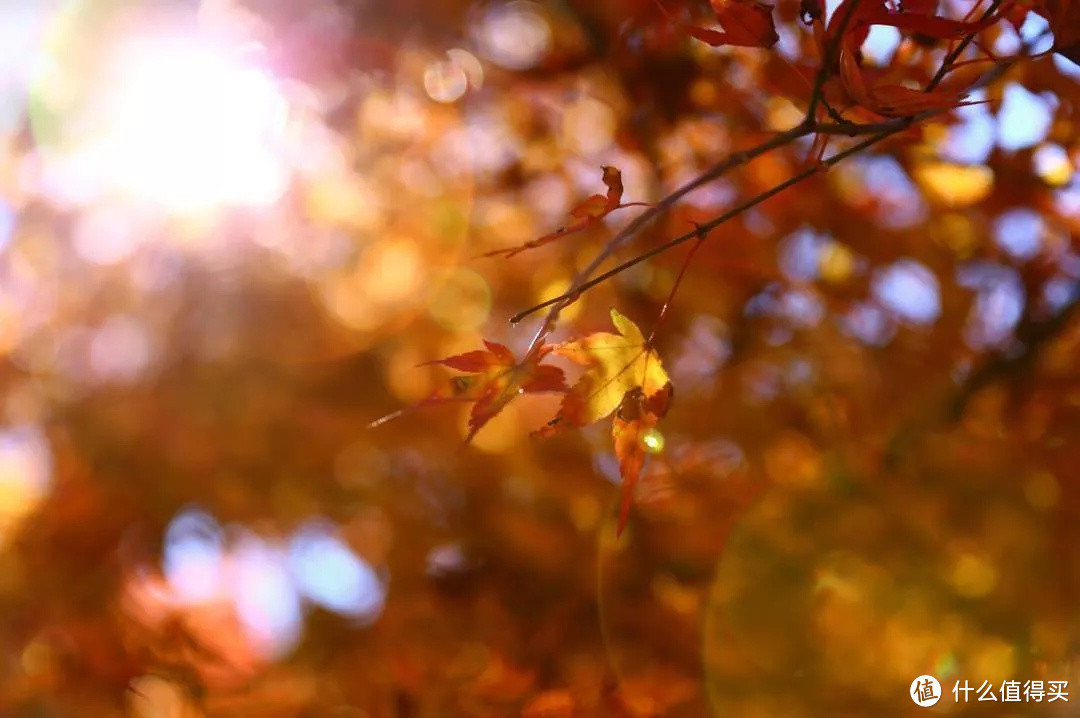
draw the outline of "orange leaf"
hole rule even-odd
[[[607,196],[596,194],[589,197],[581,203],[570,210],[570,215],[576,218],[582,219],[599,217],[605,213],[608,205]]]
[[[926,92],[899,85],[886,84],[876,85],[869,83],[862,69],[857,65],[854,52],[848,47],[841,52],[840,65],[840,75],[844,88],[855,103],[880,115],[887,117],[904,117],[932,110],[945,110],[961,106],[966,96],[965,92],[942,87],[932,92]]]
[[[503,256],[508,258],[526,250],[542,246],[558,239],[584,230],[598,223],[610,213],[627,205],[621,204],[624,189],[620,170],[614,167],[603,166],[603,182],[608,188],[606,195],[594,194],[570,210],[570,215],[579,221],[558,229],[537,239],[532,240],[519,246],[485,253],[483,257]]]
[[[860,2],[849,22],[844,39],[845,46],[856,48],[862,46],[872,25],[883,25],[939,39],[957,39],[985,29],[1000,20],[1002,15],[997,13],[977,21],[959,21],[931,14],[936,3],[929,0],[915,0],[903,3],[899,11],[890,11],[882,0],[843,0],[831,17],[828,29],[828,37],[835,37],[843,18],[847,15],[849,3]]]
[[[885,25],[939,39],[957,39],[980,31],[997,22],[1001,16],[995,14],[978,21],[960,21],[932,15],[917,14],[910,12],[890,12],[880,7],[860,14],[860,20],[869,25]]]
[[[882,85],[871,89],[874,104],[869,108],[886,117],[902,117],[935,110],[946,110],[962,106],[966,93],[959,93],[943,89],[930,92],[921,91],[898,85]]]
[[[619,516],[616,534],[620,536],[628,520],[635,488],[640,478],[646,455],[645,439],[648,432],[655,427],[660,417],[648,409],[643,393],[638,387],[624,395],[623,401],[613,419],[612,432],[614,450],[619,462],[621,482]]]
[[[497,343],[484,340],[486,350],[477,350],[454,356],[429,362],[427,364],[441,364],[465,373],[484,373],[513,362],[513,354],[506,346]]]
[[[464,391],[474,403],[470,416],[467,442],[517,396],[524,393],[559,392],[566,391],[565,376],[560,368],[539,363],[550,351],[550,347],[546,345],[538,352],[519,363],[507,346],[484,340],[486,350],[477,350],[433,361],[428,364],[440,364],[464,373],[478,375],[477,379],[463,387]],[[436,403],[444,397],[437,396],[425,400],[422,404]]]
[[[770,48],[779,40],[772,16],[773,6],[753,0],[710,0],[719,24],[724,28],[720,31],[691,26],[687,30],[690,35],[714,47],[723,45]]]
[[[655,351],[647,345],[645,339],[637,325],[617,311],[611,310],[612,322],[620,333],[596,332],[579,340],[557,345],[552,349],[555,353],[588,368],[565,396],[557,419],[559,423],[581,426],[597,421],[610,415],[618,409],[627,393],[635,389],[641,390],[646,401],[666,403],[666,396],[670,391],[670,381]]]
[[[667,411],[672,394],[671,382],[656,352],[647,342],[637,325],[613,309],[612,321],[619,333],[597,332],[578,340],[555,346],[553,352],[586,367],[586,371],[564,396],[558,415],[539,435],[548,435],[565,426],[582,426],[599,420],[614,413],[612,432],[615,452],[619,459],[622,491],[618,532],[622,531],[628,517],[634,488],[640,476],[645,458],[645,436]]]
[[[873,105],[873,99],[870,94],[863,72],[856,62],[854,53],[845,48],[840,55],[840,75],[844,88],[856,104],[868,108]]]
[[[602,181],[608,189],[606,196],[606,212],[610,212],[619,208],[624,190],[622,179],[621,171],[614,167],[604,165],[603,170]]]

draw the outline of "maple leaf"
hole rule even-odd
[[[602,181],[608,189],[605,195],[594,194],[570,210],[570,215],[578,221],[518,246],[485,253],[483,257],[503,256],[508,258],[526,250],[542,246],[566,236],[580,232],[598,223],[609,214],[619,209],[634,206],[643,206],[643,203],[621,203],[624,190],[621,171],[614,167],[604,165]]]
[[[619,460],[620,475],[622,483],[617,534],[621,534],[628,520],[634,489],[640,479],[646,456],[646,439],[659,420],[660,416],[648,408],[642,390],[635,387],[625,395],[613,418],[612,435],[615,454]]]
[[[464,395],[475,402],[470,414],[467,443],[493,418],[517,396],[524,393],[558,392],[566,391],[565,377],[561,368],[540,363],[551,349],[549,344],[518,362],[509,348],[501,344],[484,340],[485,348],[433,361],[426,364],[439,364],[475,377],[458,377],[455,383],[455,395]],[[437,394],[421,403],[422,405],[436,403],[448,399]]]
[[[734,46],[770,48],[780,39],[776,31],[772,14],[773,6],[754,0],[709,0],[722,30],[714,30],[693,26],[687,28],[688,34],[714,47],[729,45]]]
[[[558,420],[577,426],[582,426],[602,419],[613,413],[621,404],[625,395],[633,389],[640,389],[646,402],[658,402],[657,408],[666,405],[665,393],[670,393],[670,381],[654,349],[648,346],[644,337],[636,324],[613,308],[611,314],[613,324],[619,333],[599,332],[587,335],[581,339],[554,346],[553,352],[587,368],[585,373],[564,397]]]
[[[883,0],[843,0],[829,21],[827,31],[817,37],[823,53],[828,43],[834,40],[842,27],[846,27],[838,59],[840,86],[854,104],[883,117],[905,117],[929,111],[942,111],[964,106],[968,88],[977,75],[964,82],[959,79],[944,82],[930,92],[895,84],[886,84],[872,78],[872,74],[860,67],[859,50],[873,25],[882,25],[936,39],[959,39],[983,30],[1004,18],[1004,13],[994,13],[977,20],[956,20],[935,15],[936,0],[903,0],[898,9],[890,9]]]
[[[553,352],[585,367],[586,371],[564,396],[558,415],[540,434],[547,435],[564,426],[582,426],[602,419],[614,413],[612,433],[616,455],[619,459],[622,482],[619,523],[617,531],[620,535],[628,518],[634,488],[640,476],[646,454],[645,437],[667,411],[672,393],[672,385],[659,357],[633,322],[612,308],[612,323],[619,333],[599,332],[554,347]]]
[[[1054,51],[1080,65],[1080,3],[1075,0],[1036,0],[1034,10],[1044,16],[1048,22],[1054,37]]]
[[[870,81],[855,60],[855,52],[849,46],[841,52],[840,67],[840,76],[842,85],[854,103],[885,117],[904,117],[927,111],[944,110],[962,106],[967,95],[963,90],[942,87],[932,92],[927,92],[893,84],[880,84]]]
[[[1000,16],[992,15],[980,20],[970,21],[955,20],[933,15],[910,12],[891,12],[883,8],[876,8],[861,17],[861,21],[869,25],[882,25],[889,26],[937,39],[959,39],[987,28],[999,20]]]
[[[980,31],[999,21],[1003,15],[995,13],[978,20],[956,20],[934,15],[936,0],[906,0],[897,11],[889,9],[883,0],[844,0],[830,18],[827,35],[834,39],[848,13],[850,3],[859,2],[849,23],[844,39],[845,45],[857,48],[865,41],[872,25],[883,25],[937,39],[958,39]]]

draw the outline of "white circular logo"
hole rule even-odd
[[[934,705],[941,699],[941,687],[939,682],[934,676],[928,675],[922,675],[915,679],[911,684],[910,691],[910,695],[914,703],[922,707],[929,707]]]

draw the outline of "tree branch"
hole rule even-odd
[[[658,246],[632,258],[589,280],[575,285],[571,291],[545,301],[519,313],[510,320],[515,323],[527,316],[546,307],[553,306],[561,307],[584,292],[614,276],[670,249],[714,229],[722,224],[808,178],[885,139],[908,125],[904,125],[898,128],[882,132],[858,143],[847,149],[837,153],[822,162],[808,168],[766,191],[761,193],[729,210],[713,220],[702,224],[694,231],[674,238]]]
[[[607,242],[590,264],[578,272],[571,284],[571,290],[557,298],[519,313],[510,319],[511,324],[517,324],[525,317],[544,307],[553,307],[535,336],[529,352],[536,351],[557,320],[559,311],[581,290],[572,291],[573,287],[581,285],[624,243],[652,221],[669,210],[687,194],[719,178],[733,169],[749,162],[759,156],[811,133],[810,123],[804,122],[748,150],[734,153],[665,197],[659,202],[639,215]]]
[[[825,58],[816,78],[807,114],[800,124],[749,150],[735,153],[670,194],[636,218],[609,240],[589,265],[577,273],[566,292],[515,314],[509,321],[515,325],[538,310],[551,307],[530,346],[529,354],[539,351],[544,339],[553,329],[561,310],[584,292],[618,274],[693,238],[700,236],[808,178],[924,120],[949,110],[933,110],[905,117],[867,124],[850,123],[842,120],[832,123],[817,122],[815,116],[818,104],[823,101],[823,89],[835,61],[835,54],[845,30],[854,16],[859,0],[851,0],[836,32],[826,45]],[[740,204],[707,223],[701,224],[695,231],[674,238],[594,277],[593,273],[620,247],[650,222],[670,209],[685,195],[759,156],[813,133],[869,137]],[[965,37],[944,59],[940,68],[924,90],[927,94],[936,88],[977,34],[973,33]],[[984,86],[1002,73],[1011,63],[1028,54],[1029,48],[1023,53],[998,64],[971,87]],[[994,0],[983,15],[984,19],[996,12],[1003,0]]]
[[[938,70],[927,86],[925,92],[931,92],[937,87],[952,68],[955,62],[966,49],[974,40],[978,33],[973,33],[968,35],[946,56]],[[981,20],[985,20],[991,16],[1000,6],[1003,0],[994,0],[983,15]]]

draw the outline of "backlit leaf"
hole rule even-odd
[[[563,237],[580,232],[599,223],[607,215],[618,209],[629,206],[636,206],[637,203],[623,205],[621,201],[624,189],[620,169],[606,165],[603,169],[603,182],[608,189],[605,195],[594,194],[570,210],[570,215],[578,221],[560,228],[539,238],[515,247],[487,252],[484,257],[503,256],[509,258],[526,250],[540,247]]]
[[[750,0],[711,0],[711,4],[715,12],[719,23],[723,29],[718,31],[699,27],[689,27],[688,31],[690,35],[712,46],[772,47],[779,39],[772,16],[772,5]]]
[[[467,374],[478,375],[465,382],[456,383],[456,394],[474,401],[469,420],[469,431],[466,441],[470,441],[481,428],[521,393],[560,392],[566,389],[563,371],[557,367],[542,364],[541,360],[549,353],[551,347],[544,347],[533,356],[528,356],[519,364],[507,346],[484,340],[485,348],[429,362],[443,365]],[[443,397],[436,396],[423,403],[436,403]]]
[[[580,426],[594,422],[611,414],[620,406],[625,395],[632,390],[640,389],[646,402],[661,402],[666,405],[665,394],[670,391],[670,381],[654,349],[646,345],[645,339],[637,325],[614,309],[611,313],[613,323],[619,334],[600,332],[588,335],[579,340],[555,346],[554,352],[589,369],[564,397],[560,418],[573,425]]]
[[[612,431],[614,450],[619,461],[620,475],[622,479],[617,534],[621,534],[628,520],[633,497],[633,493],[640,478],[647,452],[646,437],[648,433],[656,424],[660,417],[645,406],[643,392],[636,388],[626,394],[620,407],[613,418]]]
[[[619,333],[598,332],[555,347],[555,353],[587,368],[585,373],[565,395],[558,415],[541,434],[548,434],[566,426],[580,426],[597,421],[614,413],[612,431],[615,454],[618,458],[622,483],[617,533],[621,533],[628,519],[634,489],[640,477],[648,449],[646,442],[647,436],[667,410],[672,394],[672,385],[659,357],[633,322],[614,309],[611,313],[613,324]]]

